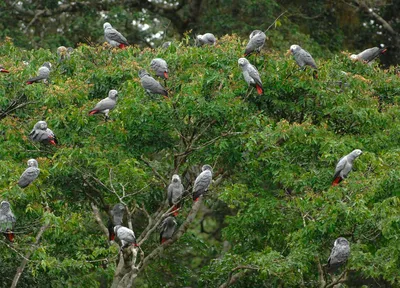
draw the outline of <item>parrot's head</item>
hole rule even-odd
[[[46,62],[41,66],[44,66],[48,68],[50,70],[52,66],[50,62]]]
[[[117,204],[113,207],[114,212],[115,211],[121,212],[125,211],[125,206],[121,203],[119,203]]]
[[[48,127],[46,122],[44,121],[38,121],[35,125],[34,129],[35,127],[35,129],[46,130]]]
[[[61,46],[57,48],[57,54],[60,55],[65,55],[66,51],[67,53],[67,48],[65,46]]]
[[[108,22],[107,22],[103,24],[103,29],[106,30],[108,28],[112,28],[111,24]]]
[[[108,96],[108,97],[112,99],[116,99],[118,95],[118,91],[113,89],[114,90],[110,90]]]
[[[202,166],[202,171],[204,171],[208,170],[212,172],[213,172],[213,170],[211,166],[207,164]]]
[[[238,62],[239,66],[243,67],[244,66],[248,64],[250,62],[245,58],[241,58],[237,60],[239,61]]]
[[[139,77],[141,78],[147,75],[150,76],[150,74],[144,69],[140,69],[138,73]]]
[[[29,159],[27,162],[28,167],[36,167],[37,169],[38,165],[38,162],[34,159]]]
[[[252,31],[252,32],[249,37],[249,39],[251,39],[258,34],[263,33],[261,30],[256,30]]]
[[[10,205],[8,201],[2,201],[0,205],[1,209],[1,210],[3,213],[7,213],[10,209]]]
[[[349,244],[348,240],[343,237],[340,237],[336,239],[334,243],[334,246],[341,245],[349,245]]]
[[[286,54],[287,55],[289,55],[291,52],[292,54],[301,49],[302,48],[298,45],[294,44],[295,45],[291,45],[290,48]]]
[[[363,152],[361,152],[363,151],[359,149],[355,149],[351,154],[352,154],[356,157],[360,156]]]
[[[350,59],[354,61],[358,60],[358,56],[356,54],[352,54],[350,57]]]
[[[177,183],[177,182],[181,182],[181,180],[179,176],[180,175],[174,174],[172,177],[172,182]]]

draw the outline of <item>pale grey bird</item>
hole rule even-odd
[[[215,45],[216,41],[216,40],[215,36],[211,33],[206,33],[202,35],[197,35],[195,42],[196,46],[211,45]]]
[[[288,53],[292,53],[294,58],[296,62],[300,67],[300,68],[305,69],[307,65],[308,66],[312,67],[311,68],[315,69],[313,75],[314,78],[318,78],[318,74],[317,73],[318,68],[313,58],[310,53],[303,49],[298,45],[291,45],[290,49]]]
[[[39,142],[45,144],[50,144],[55,146],[58,144],[58,140],[54,133],[51,129],[49,129],[46,122],[44,121],[38,121],[34,126],[34,127],[30,133],[29,136],[32,141]]]
[[[139,71],[139,76],[143,87],[149,95],[150,94],[160,94],[168,97],[168,93],[166,89],[156,80],[152,77],[150,75],[146,70],[142,69],[140,70]]]
[[[263,88],[260,76],[258,70],[245,58],[240,58],[238,61],[239,66],[241,67],[244,78],[248,85],[256,88],[259,95],[262,95],[264,91]]]
[[[202,172],[198,175],[193,186],[193,199],[194,201],[198,201],[199,197],[206,193],[212,181],[212,167],[209,165],[204,165],[202,168]]]
[[[39,68],[38,72],[38,76],[28,79],[26,83],[29,85],[39,81],[43,80],[44,83],[48,83],[46,82],[48,81],[51,69],[51,64],[50,62],[46,62]]]
[[[156,58],[152,60],[150,64],[150,68],[154,71],[157,76],[162,78],[164,79],[168,79],[168,72],[169,72],[167,63],[164,59],[160,58]]]
[[[113,241],[115,239],[115,235],[114,228],[116,225],[122,225],[123,221],[123,218],[126,210],[124,205],[121,203],[119,203],[115,205],[114,206],[110,212],[112,219],[109,220],[108,223],[109,241]]]
[[[171,41],[166,41],[168,42],[164,42],[161,47],[164,49],[166,49],[171,45]]]
[[[29,159],[27,162],[28,167],[23,173],[20,178],[18,182],[19,187],[24,188],[26,187],[34,181],[38,176],[40,172],[40,170],[38,167],[38,162],[34,159]]]
[[[65,46],[61,46],[57,48],[57,54],[59,58],[59,62],[61,62],[65,60],[70,58],[70,56],[74,49],[71,47],[66,48]]]
[[[178,211],[175,211],[180,208],[181,205],[179,204],[182,198],[184,190],[184,187],[181,182],[179,175],[175,174],[172,177],[171,183],[168,187],[168,192],[167,196],[169,203],[170,207],[171,206],[175,205],[172,211],[174,211],[173,215],[176,216],[178,215]]]
[[[115,108],[117,101],[118,95],[118,91],[116,90],[110,90],[108,94],[108,97],[99,101],[93,109],[89,111],[89,115],[93,115],[99,113],[104,114],[106,120],[110,118],[108,114],[109,114],[109,112]]]
[[[127,40],[122,34],[112,27],[110,23],[107,22],[103,24],[104,32],[104,36],[107,42],[113,47],[118,47],[122,49],[129,45],[129,42],[128,44]]]
[[[163,220],[163,221],[161,225],[160,238],[160,244],[162,244],[168,240],[171,239],[174,233],[177,226],[177,222],[176,222],[174,217],[172,216],[170,216]]]
[[[356,149],[352,151],[352,152],[345,156],[340,159],[336,166],[334,177],[333,176],[334,179],[332,183],[332,186],[337,186],[340,182],[346,178],[352,169],[354,160],[358,157],[363,153],[360,149]]]
[[[116,236],[120,239],[122,245],[120,249],[122,250],[127,247],[131,245],[134,245],[135,247],[139,247],[138,246],[136,242],[136,238],[134,232],[130,229],[126,227],[120,225],[116,225],[114,228],[114,232]]]
[[[359,61],[363,62],[368,63],[372,62],[374,60],[382,54],[383,54],[388,50],[385,48],[374,47],[365,50],[358,54],[352,54],[350,57],[352,60]]]
[[[249,37],[250,39],[245,49],[244,57],[245,55],[245,57],[249,55],[254,52],[255,52],[259,53],[264,45],[265,44],[266,36],[264,32],[260,30],[254,30],[250,35]]]
[[[9,73],[9,71],[5,69],[1,64],[0,67],[0,72],[3,73]]]
[[[0,204],[0,230],[3,234],[10,242],[14,242],[14,236],[15,238],[13,231],[15,226],[16,220],[15,216],[14,215],[11,210],[10,203],[7,201],[2,201]]]
[[[345,264],[350,254],[350,245],[348,241],[348,240],[343,237],[340,237],[335,240],[334,245],[334,246],[331,251],[330,257],[328,258],[328,262],[327,269],[328,267],[328,272],[333,272],[337,270],[341,265]]]

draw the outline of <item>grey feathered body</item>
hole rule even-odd
[[[107,27],[104,31],[104,36],[106,40],[110,45],[114,47],[118,47],[121,44],[123,44],[127,46],[129,45],[126,38],[119,32],[115,29],[111,27]]]
[[[173,216],[169,216],[162,222],[160,236],[160,240],[161,244],[162,242],[172,238],[173,235],[175,231],[177,224],[174,217]]]
[[[293,52],[293,55],[295,60],[298,65],[302,68],[305,66],[309,66],[315,69],[318,69],[316,64],[314,60],[310,54],[305,50],[301,48]]]
[[[193,197],[194,201],[196,199],[205,193],[206,193],[212,180],[212,173],[210,170],[206,170],[202,172],[201,172],[196,179],[193,188]]]
[[[334,246],[331,251],[330,257],[328,259],[328,270],[329,272],[333,272],[337,270],[340,266],[346,263],[350,254],[350,247],[349,243],[345,238],[341,237],[337,239],[336,240]]]
[[[265,43],[266,37],[265,33],[259,30],[256,30],[252,32],[250,36],[250,40],[247,45],[245,49],[245,56],[246,56],[254,52],[260,52]]]
[[[163,79],[167,79],[169,70],[168,71],[168,66],[166,61],[164,59],[160,58],[156,58],[152,60],[150,64],[151,69],[155,72],[157,76],[163,78]],[[165,74],[166,72],[166,76]]]

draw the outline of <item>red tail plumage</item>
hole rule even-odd
[[[161,244],[162,244],[168,240],[169,239],[163,238],[162,237]]]
[[[123,49],[128,46],[126,46],[126,45],[121,43],[120,45],[119,43],[119,48]]]
[[[263,90],[261,86],[257,84],[256,83],[256,88],[259,95],[262,95],[263,94]]]
[[[93,110],[89,112],[89,115],[93,115],[99,112],[97,110]]]
[[[49,143],[55,146],[57,146],[57,145],[53,139],[52,139],[48,141],[50,142]]]
[[[26,84],[29,85],[30,85],[34,82],[27,81]]]
[[[3,233],[6,238],[11,242],[14,242],[15,235],[14,234],[11,230],[7,229],[5,233]]]
[[[0,69],[0,72],[5,73],[9,73],[9,71],[5,69]]]
[[[332,183],[332,186],[337,186],[342,180],[343,179],[339,176],[337,177],[336,177]]]
[[[167,80],[168,78],[168,73],[166,72],[164,72],[164,76]]]

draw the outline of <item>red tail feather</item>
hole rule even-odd
[[[52,139],[48,141],[50,142],[49,143],[55,146],[57,146],[57,145],[53,139]]]
[[[168,78],[168,73],[166,72],[164,72],[164,76],[167,80]]]
[[[115,234],[113,233],[109,235],[109,241],[114,241],[115,239]]]
[[[332,183],[332,186],[337,186],[342,180],[343,179],[339,176],[337,177],[336,177]]]
[[[123,49],[128,46],[126,46],[126,45],[121,43],[120,45],[119,43],[119,48]]]
[[[161,244],[162,244],[168,240],[169,239],[163,238],[162,237]]]
[[[199,199],[199,197],[195,199],[194,202],[197,202]]]
[[[1,69],[0,72],[5,73],[9,73],[9,71],[5,69]]]
[[[261,86],[257,84],[256,83],[256,88],[259,95],[262,95],[263,94],[263,90]]]
[[[99,112],[96,110],[92,110],[94,111],[90,111],[89,114],[89,115],[93,115]]]
[[[30,85],[34,82],[27,81],[26,84],[29,85]]]
[[[9,230],[7,230],[4,234],[7,239],[11,242],[15,242],[14,241],[15,236],[13,232]]]
[[[381,51],[381,54],[383,54],[388,50],[386,49],[385,49]],[[7,71],[7,73],[8,73],[8,72]]]
[[[175,212],[173,214],[173,216],[177,216],[179,213],[177,210],[180,208],[176,205],[175,204],[171,212]]]

